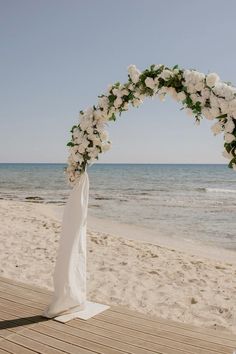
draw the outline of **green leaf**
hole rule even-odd
[[[72,142],[68,142],[66,146],[73,147],[74,145],[74,143]]]
[[[218,119],[227,118],[227,114],[223,114],[221,115],[216,117],[216,119]]]

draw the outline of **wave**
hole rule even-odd
[[[236,194],[236,190],[235,189],[231,189],[215,188],[202,188],[205,189],[206,192],[215,193],[227,193]]]

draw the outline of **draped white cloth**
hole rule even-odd
[[[85,171],[81,176],[71,192],[67,203],[64,210],[58,254],[53,278],[54,284],[54,293],[51,304],[47,308],[44,313],[45,317],[51,318],[66,314],[77,312],[84,309],[86,301],[86,239],[87,217],[89,186],[89,181],[87,173]]]

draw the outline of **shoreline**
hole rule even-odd
[[[184,252],[190,255],[200,256],[208,259],[236,264],[236,251],[227,249],[220,247],[209,245],[206,243],[183,239],[176,237],[165,237],[150,229],[139,226],[128,224],[122,224],[107,218],[101,218],[91,215],[88,211],[88,220],[87,225],[88,231],[106,233],[116,237],[121,237],[127,240],[132,240],[167,248],[171,250],[173,249],[177,251]],[[49,208],[45,207],[45,212],[50,214],[50,215],[61,223],[63,211],[64,206],[60,206],[50,205]]]

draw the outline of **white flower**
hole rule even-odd
[[[80,127],[84,132],[87,128],[88,128],[92,126],[93,124],[93,118],[86,118],[86,116],[84,116],[81,118]]]
[[[202,114],[204,115],[206,119],[210,120],[214,119],[214,115],[213,117],[212,113],[209,108],[204,107],[202,110]]]
[[[119,108],[122,104],[123,102],[121,98],[122,97],[117,97],[114,102],[114,106],[115,108]]]
[[[227,143],[231,143],[235,140],[235,136],[234,135],[229,133],[225,133],[224,138],[225,138],[225,142]]]
[[[220,111],[218,107],[212,107],[211,109],[210,107],[210,112],[213,118],[215,118],[219,116],[220,115]]]
[[[216,135],[222,132],[223,128],[222,130],[222,122],[219,121],[215,123],[211,128],[211,129],[214,134],[215,135]]]
[[[123,110],[127,111],[129,107],[129,103],[127,102],[125,102],[122,108]]]
[[[78,150],[80,154],[84,154],[86,149],[81,143],[78,147]]]
[[[172,71],[168,70],[169,69],[164,69],[160,75],[160,77],[164,79],[165,80],[166,80],[170,79],[173,75]]]
[[[134,90],[134,85],[133,84],[129,84],[128,88],[131,92],[132,91]]]
[[[153,90],[155,87],[155,83],[153,78],[149,77],[148,76],[145,80],[145,83],[146,87],[147,87]]]
[[[177,99],[180,101],[184,101],[186,98],[186,94],[184,92],[181,92],[177,93]]]
[[[232,113],[233,116],[235,116],[236,108],[236,100],[235,98],[233,99],[232,100],[228,102],[228,109],[230,113]]]
[[[100,151],[97,147],[91,147],[93,148],[89,148],[87,149],[89,157],[92,159],[96,159]]]
[[[99,107],[104,108],[102,109],[106,110],[108,109],[109,101],[108,97],[104,96],[102,97],[100,97],[98,101],[98,103]]]
[[[136,99],[133,99],[132,103],[134,107],[139,107],[139,105],[143,102],[141,100],[134,98]]]
[[[102,148],[102,152],[106,152],[106,151],[110,150],[111,146],[111,142],[106,142],[108,143],[103,144],[101,148]]]
[[[75,162],[77,162],[81,164],[83,161],[83,156],[81,154],[77,153],[78,154],[74,154],[73,158]]]
[[[126,89],[122,89],[121,92],[122,96],[126,96],[129,95],[129,91]]]
[[[233,120],[228,118],[228,119],[224,126],[225,127],[224,129],[226,133],[231,133],[233,132],[235,128],[235,124],[234,124]]]
[[[141,74],[139,70],[137,69],[135,65],[130,65],[128,68],[128,72],[130,76],[132,82],[135,84],[139,81],[140,74]]]
[[[206,82],[207,86],[212,87],[210,88],[214,87],[219,80],[220,79],[218,75],[215,73],[211,73],[207,75],[206,78]]]
[[[194,104],[198,101],[198,94],[194,93],[196,94],[191,94],[190,96]]]
[[[108,140],[109,134],[108,136],[108,132],[104,130],[105,131],[100,132],[100,137],[102,141],[104,141]]]
[[[120,89],[115,88],[114,87],[112,91],[113,95],[114,95],[118,97],[122,97],[122,94]]]
[[[232,100],[236,91],[236,89],[222,82],[217,82],[213,89],[214,93],[219,96],[223,97],[228,101]]]
[[[189,83],[187,86],[187,90],[190,94],[193,93],[191,94],[196,93],[197,90],[196,89],[194,85],[194,84]]]

